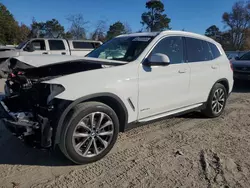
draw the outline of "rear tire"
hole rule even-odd
[[[73,110],[70,116],[67,120],[61,134],[61,138],[59,146],[64,155],[73,162],[77,164],[84,164],[94,162],[104,157],[113,147],[117,139],[119,131],[119,121],[117,116],[113,109],[106,105],[102,103],[98,102],[88,102],[79,104],[73,108]]]
[[[226,89],[222,84],[218,83],[216,83],[212,89],[209,95],[207,102],[206,107],[202,112],[205,116],[212,118],[218,117],[223,113],[226,103],[228,94]]]

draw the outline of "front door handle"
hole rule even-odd
[[[48,54],[48,52],[44,52],[41,54]]]
[[[66,55],[66,52],[62,52],[61,54],[64,55]]]

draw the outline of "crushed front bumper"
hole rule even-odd
[[[50,122],[48,118],[38,115],[34,118],[30,115],[32,114],[28,112],[22,112],[14,113],[9,111],[7,106],[3,103],[4,96],[0,95],[0,116],[1,122],[11,133],[19,138],[24,141],[29,141],[25,143],[27,143],[33,146],[34,147],[49,148],[52,146],[52,127],[50,126]],[[32,120],[36,118],[36,121]]]

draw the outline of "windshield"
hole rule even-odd
[[[23,42],[18,45],[19,46],[15,48],[17,49],[21,49],[25,46],[28,41],[28,40],[24,42]]]
[[[134,60],[138,58],[138,56],[142,53],[149,43],[153,40],[154,36],[145,36],[133,37],[129,36],[127,37],[121,37],[115,38],[107,42],[98,48],[88,54],[87,57],[91,57],[103,59],[107,59],[123,61],[129,62]]]

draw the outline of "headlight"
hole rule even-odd
[[[56,96],[64,91],[65,89],[62,85],[56,84],[50,84],[50,94],[47,99],[47,104]]]

